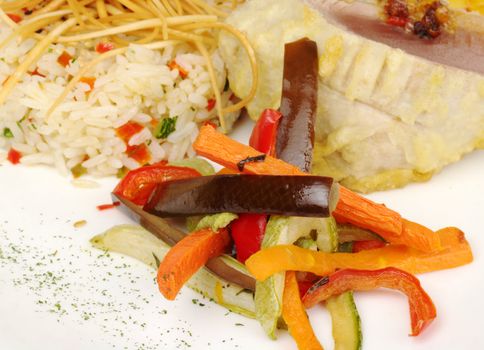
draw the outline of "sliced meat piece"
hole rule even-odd
[[[244,32],[255,49],[259,65],[259,85],[256,97],[248,106],[249,115],[256,118],[264,108],[278,108],[281,96],[284,43],[307,37],[318,43],[319,65],[318,113],[316,118],[315,151],[313,159],[313,172],[334,177],[350,188],[365,192],[402,186],[409,182],[426,180],[446,165],[458,160],[465,154],[484,145],[484,21],[482,15],[459,13],[454,17],[458,27],[453,35],[443,34],[434,40],[423,40],[396,27],[385,24],[379,16],[380,8],[368,3],[331,0],[266,0],[262,1],[248,1],[229,16],[227,21]],[[228,35],[221,34],[220,49],[227,66],[231,87],[237,95],[244,96],[249,92],[251,84],[249,63],[237,41]]]

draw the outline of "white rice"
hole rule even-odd
[[[84,43],[74,47],[66,47],[59,44],[51,45],[30,71],[36,70],[46,77],[26,74],[0,108],[0,162],[6,161],[6,153],[13,148],[22,154],[20,162],[27,165],[44,164],[55,166],[62,174],[68,174],[73,167],[83,166],[89,175],[100,176],[114,175],[123,167],[131,169],[144,165],[126,155],[127,145],[116,134],[115,130],[128,122],[140,123],[144,128],[129,139],[128,146],[146,145],[151,155],[150,164],[165,160],[173,161],[195,154],[191,146],[201,123],[209,119],[216,118],[216,108],[207,111],[208,100],[214,98],[204,57],[183,46],[158,50],[150,50],[134,44],[123,54],[99,63],[87,76],[96,78],[92,92],[88,83],[79,82],[48,119],[45,115],[56,98],[62,93],[70,78],[76,74],[82,66],[100,54],[91,49],[95,43]],[[29,39],[22,42],[13,40],[0,51],[0,82],[5,81],[35,44],[35,40]],[[160,119],[177,117],[175,130],[164,139],[157,139],[152,131]],[[212,57],[219,88],[223,89],[226,80],[224,64],[216,51]],[[64,50],[76,59],[64,69],[57,60]],[[173,60],[189,74],[184,80],[177,69],[170,69],[167,64]],[[10,34],[12,30],[0,23],[0,42]],[[225,91],[222,96],[224,101],[229,103],[230,91]],[[235,120],[236,114],[228,116],[229,122]]]

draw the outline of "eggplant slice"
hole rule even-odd
[[[305,38],[286,44],[284,54],[284,64],[282,92],[280,111],[282,115],[278,128],[276,146],[276,157],[283,160],[305,172],[310,172],[313,154],[314,136],[314,125],[317,108],[318,76],[318,57],[317,46],[314,41]]]
[[[260,175],[216,175],[196,178],[164,182],[157,186],[143,209],[147,212],[160,217],[177,217],[212,214],[224,212],[237,213],[255,213],[273,215],[317,217],[327,217],[336,204],[337,186],[333,186],[333,179],[319,176],[282,176]]]

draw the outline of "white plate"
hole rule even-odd
[[[168,302],[159,295],[152,270],[133,259],[115,254],[106,255],[90,247],[88,239],[116,224],[131,222],[117,210],[97,211],[96,205],[110,202],[110,191],[116,183],[116,179],[98,180],[100,187],[93,189],[74,188],[70,182],[50,169],[5,165],[0,168],[0,349],[10,350],[61,349],[297,349],[287,332],[281,332],[276,342],[267,339],[256,321],[229,312],[185,288],[174,302]],[[466,157],[460,162],[450,166],[427,183],[410,185],[403,189],[370,195],[372,199],[385,203],[406,217],[435,229],[452,225],[463,229],[473,248],[475,261],[469,266],[420,276],[421,283],[436,303],[438,317],[420,337],[409,337],[410,323],[406,297],[396,292],[383,290],[356,294],[356,300],[362,321],[364,339],[363,350],[385,349],[401,350],[484,349],[481,317],[484,313],[484,263],[481,252],[484,245],[483,223],[484,193],[484,152],[476,152]],[[330,319],[322,306],[309,311],[315,331],[327,350],[332,348]],[[237,130],[236,137],[242,139],[247,137],[250,124],[246,122]],[[86,220],[87,224],[79,229],[72,226],[78,220]]]

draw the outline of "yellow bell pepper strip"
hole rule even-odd
[[[399,290],[407,295],[410,309],[412,336],[417,336],[436,318],[436,309],[431,299],[421,286],[419,280],[409,273],[393,267],[389,267],[384,269],[371,271],[365,270],[343,269],[336,272],[335,273],[316,282],[314,286],[309,289],[303,298],[303,302],[306,307],[311,307],[320,302],[324,301],[333,296],[341,294],[348,291],[362,291],[371,290],[377,288],[387,288]]]
[[[324,350],[314,333],[307,315],[299,293],[298,283],[296,277],[296,273],[293,271],[287,271],[285,278],[285,284],[283,296],[283,301],[282,316],[288,327],[290,333],[296,342],[299,350]]]
[[[196,272],[207,263],[207,261],[226,252],[230,245],[231,240],[227,229],[223,228],[215,232],[209,228],[205,228],[186,236],[170,249],[163,260],[160,264],[158,269],[157,280],[160,292],[169,300],[174,300],[179,291],[183,286],[192,276]]]
[[[444,248],[437,252],[424,252],[402,245],[390,245],[380,248],[361,251],[357,253],[331,253],[317,252],[291,245],[281,245],[262,250],[254,254],[245,262],[249,271],[257,280],[262,281],[275,273],[292,270],[313,273],[320,276],[324,276],[332,273],[338,269],[348,268],[370,270],[375,270],[387,267],[393,266],[411,273],[422,273],[457,267],[472,262],[473,258],[471,249],[462,232],[458,228],[450,227],[437,231]]]
[[[422,251],[436,251],[441,248],[439,238],[434,232],[422,226],[403,219],[399,214],[383,205],[375,203],[341,186],[339,196],[339,200],[336,208],[332,214],[339,223],[350,223],[356,226],[370,230],[378,234],[388,241],[406,245]],[[247,158],[260,156],[262,153],[249,146],[240,143],[219,132],[212,126],[207,124],[203,126],[193,146],[198,154],[231,169],[236,170],[239,163]],[[243,169],[244,173],[264,175],[309,175],[296,167],[266,154],[264,161],[246,163]]]

